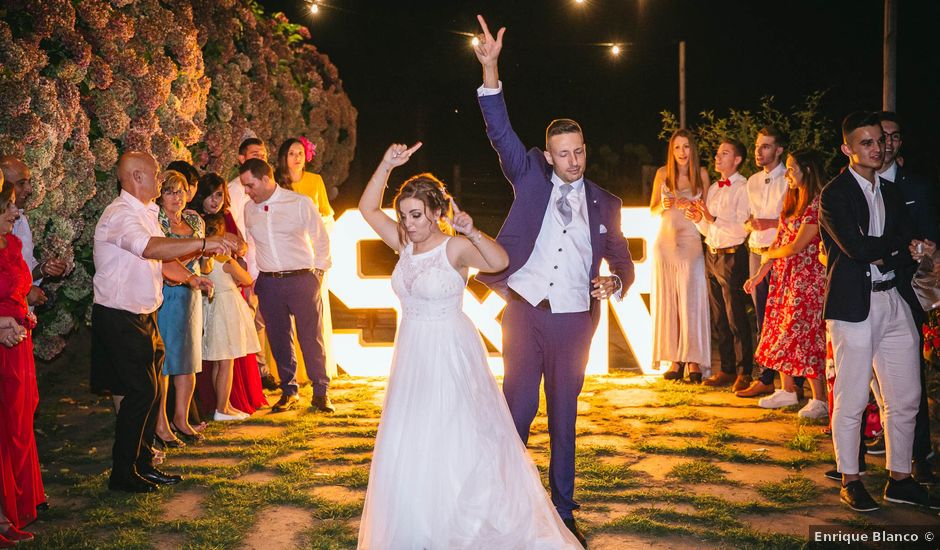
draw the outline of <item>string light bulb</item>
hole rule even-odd
[[[318,3],[314,2],[310,5],[309,9],[312,14],[316,14],[319,12],[319,8]]]
[[[478,37],[474,36],[471,41],[471,45],[475,47],[479,45],[480,43],[480,41]]]
[[[621,49],[619,45],[614,45],[611,47],[611,51],[612,55],[617,56],[621,53]]]

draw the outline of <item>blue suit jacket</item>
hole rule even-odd
[[[542,151],[536,148],[527,150],[511,126],[503,93],[479,97],[488,136],[499,157],[503,173],[513,187],[514,199],[508,215],[496,239],[509,253],[509,266],[501,272],[477,275],[477,279],[504,297],[508,297],[508,278],[527,262],[533,251],[536,240],[540,232],[545,212],[548,207],[553,186],[551,180],[552,168],[547,162]],[[625,292],[634,281],[634,267],[626,239],[621,230],[621,200],[589,180],[584,179],[584,188],[587,205],[592,252],[589,280],[598,276],[601,259],[606,259],[612,272],[620,278]],[[596,300],[592,300],[592,313],[596,315]],[[590,285],[583,292],[590,293]],[[601,234],[601,225],[607,229]]]

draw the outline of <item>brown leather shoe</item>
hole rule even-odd
[[[746,398],[758,397],[764,395],[772,394],[775,390],[774,385],[770,384],[771,385],[764,384],[759,380],[754,380],[748,388],[735,392],[735,396]]]
[[[745,389],[749,387],[752,381],[751,375],[738,375],[731,390],[731,391],[736,393]]]
[[[735,375],[726,373],[720,370],[718,373],[714,374],[710,377],[702,382],[702,385],[710,387],[724,387],[729,385],[735,381]]]

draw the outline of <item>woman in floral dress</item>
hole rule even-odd
[[[762,268],[744,285],[747,293],[770,272],[770,285],[765,318],[755,359],[759,363],[780,373],[784,386],[758,402],[759,406],[769,408],[796,404],[794,377],[804,376],[811,382],[813,397],[798,413],[801,418],[825,418],[828,414],[824,387],[825,355],[825,325],[822,314],[825,283],[825,269],[818,259],[820,240],[818,225],[819,197],[823,183],[822,161],[814,151],[802,150],[790,154],[786,161],[786,177],[789,187],[785,197],[776,239],[771,248],[762,255]]]

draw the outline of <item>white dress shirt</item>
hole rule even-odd
[[[245,207],[251,200],[247,195],[239,178],[236,178],[227,183],[230,201],[230,212],[242,238],[246,240],[248,246],[246,254],[244,258],[249,273],[256,277],[258,272],[257,264],[255,256],[255,248],[254,243],[246,231],[244,213]]]
[[[34,245],[33,236],[26,216],[24,210],[20,209],[18,218],[14,221],[12,233],[20,239],[22,243],[22,254],[31,272],[35,269],[38,263],[34,255]],[[34,281],[34,286],[39,284],[41,281]]]
[[[894,160],[890,166],[878,174],[880,178],[891,182],[896,184],[898,166]]]
[[[278,186],[270,197],[262,203],[247,202],[244,211],[245,226],[254,246],[257,269],[261,272],[278,272],[317,268],[325,271],[331,267],[329,238],[319,213],[310,198]]]
[[[763,170],[751,175],[747,182],[747,189],[749,212],[754,218],[769,219],[778,219],[782,210],[783,202],[788,186],[785,176],[785,167],[782,161],[769,173]],[[777,225],[760,231],[755,231],[750,234],[749,243],[750,248],[765,248],[771,246],[777,236]]]
[[[848,169],[857,181],[866,199],[869,211],[869,219],[868,236],[879,237],[883,235],[885,219],[885,209],[883,197],[881,191],[881,176],[876,175],[874,185],[859,174],[850,167]],[[894,271],[882,272],[876,264],[870,264],[870,271],[872,282],[894,279]]]
[[[555,202],[562,197],[560,188],[564,183],[554,172],[551,178],[553,189],[533,251],[526,263],[508,278],[508,286],[532,305],[536,305],[544,299],[549,299],[552,313],[567,313],[588,311],[590,307],[590,286],[589,277],[592,252],[586,202],[584,198],[584,182],[583,178],[571,184],[573,189],[565,197],[572,210],[572,221],[565,226]]]
[[[94,293],[94,303],[111,308],[138,314],[146,314],[157,310],[163,301],[162,261],[146,259],[141,256],[152,237],[165,237],[157,219],[159,208],[153,203],[144,204],[132,195],[122,190],[119,195],[103,212],[96,226],[93,251],[95,274],[93,279]]]
[[[712,216],[716,218],[714,222],[709,222],[703,217],[699,222],[695,224],[699,231],[706,237],[705,241],[708,246],[715,249],[732,247],[743,244],[748,234],[744,224],[749,216],[748,195],[747,191],[748,181],[737,172],[728,178],[732,182],[730,186],[720,186],[718,182],[712,183],[707,194],[706,205]]]

